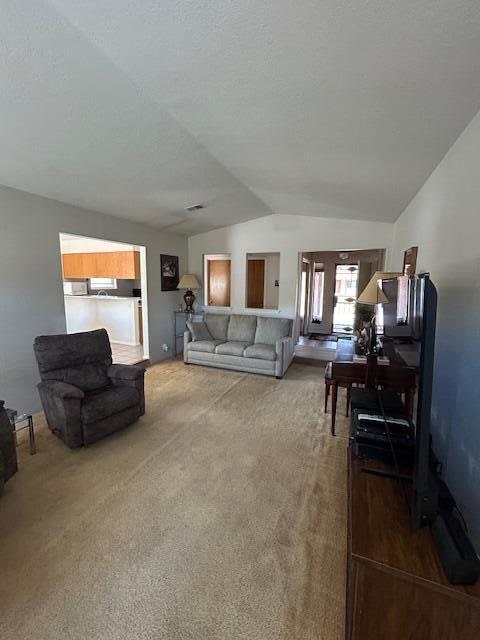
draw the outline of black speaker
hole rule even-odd
[[[449,511],[441,511],[431,526],[432,532],[445,573],[450,583],[456,585],[467,585],[474,584],[480,576],[480,561],[475,551],[458,519]]]

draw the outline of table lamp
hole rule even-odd
[[[194,274],[184,274],[181,279],[176,289],[185,289],[186,291],[184,295],[185,307],[185,313],[194,313],[193,305],[196,298],[193,292],[193,289],[201,289],[201,286],[197,278]]]
[[[376,271],[365,288],[357,299],[357,302],[362,304],[371,305],[374,307],[371,320],[371,332],[369,344],[369,355],[377,354],[377,344],[376,325],[375,306],[389,301],[378,282],[384,279],[392,279],[403,275],[402,273],[396,272],[386,272]]]

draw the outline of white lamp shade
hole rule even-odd
[[[402,273],[396,272],[384,272],[376,271],[365,288],[357,299],[357,302],[363,304],[375,305],[388,302],[388,299],[382,289],[379,285],[379,281],[385,279],[392,279],[403,275]]]
[[[184,274],[181,279],[177,287],[179,289],[184,289],[188,290],[199,289],[201,288],[201,284],[199,282],[197,278],[194,274]]]

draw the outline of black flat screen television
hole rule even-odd
[[[452,584],[473,584],[480,576],[480,561],[465,532],[463,519],[452,495],[439,475],[439,462],[433,453],[431,431],[431,409],[434,368],[435,336],[437,308],[437,291],[428,273],[417,276],[401,277],[382,281],[382,288],[388,299],[384,306],[384,335],[395,340],[397,353],[410,365],[418,367],[418,393],[415,426],[415,443],[412,500],[410,506],[411,522],[414,529],[430,525],[446,575]]]
[[[397,352],[407,364],[418,369],[418,387],[417,410],[415,424],[416,442],[415,451],[413,503],[411,507],[412,523],[415,528],[430,524],[435,517],[437,510],[437,494],[436,483],[431,471],[431,404],[433,379],[437,293],[428,273],[417,276],[405,276],[382,280],[382,288],[389,301],[383,305],[383,314],[384,336],[395,339]]]
[[[437,515],[438,507],[438,490],[436,478],[432,474],[430,463],[431,457],[431,409],[434,366],[435,337],[437,306],[437,291],[428,273],[416,278],[409,278],[410,289],[413,293],[412,298],[413,303],[409,317],[409,323],[412,329],[412,338],[420,341],[420,355],[418,381],[418,391],[416,425],[416,436],[413,501],[412,508],[412,523],[415,528],[431,524]]]

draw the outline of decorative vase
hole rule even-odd
[[[187,290],[185,294],[184,293],[185,308],[185,312],[188,313],[194,313],[194,310],[193,305],[195,301],[196,297],[193,292],[192,290]]]

